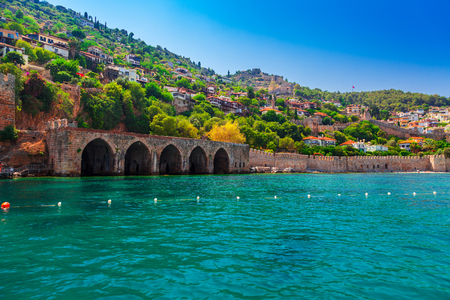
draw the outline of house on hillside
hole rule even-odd
[[[113,64],[114,62],[113,56],[107,54],[99,47],[95,46],[91,46],[86,50],[88,50],[87,52],[98,57],[100,62],[104,64]]]
[[[388,151],[388,147],[387,146],[379,145],[368,145],[367,147],[367,151],[370,152],[380,151],[381,152],[386,152]]]
[[[335,146],[336,144],[336,140],[331,138],[325,137],[318,137],[308,136],[310,137],[306,137],[302,140],[306,143],[305,144],[312,146],[320,146],[324,147],[329,146]]]
[[[93,25],[95,24],[84,19],[80,19],[80,21],[79,25],[82,27],[83,27],[87,26],[92,28],[92,30],[95,26]]]
[[[132,64],[133,67],[137,67],[140,66],[141,60],[141,58],[133,54],[129,54],[125,56],[125,61]]]
[[[188,111],[193,109],[195,104],[195,100],[192,99],[196,92],[185,88],[176,88],[166,87],[166,88],[172,95],[174,99],[173,104],[177,113],[179,114],[183,112]]]
[[[112,65],[108,65],[103,72],[103,77],[110,81],[111,81],[115,80],[120,77],[125,78],[132,82],[137,82],[137,75],[136,70]]]
[[[67,59],[69,58],[69,49],[65,47],[58,46],[57,44],[43,44],[43,49],[53,52]]]
[[[25,66],[28,65],[28,55],[25,55],[25,51],[23,48],[19,48],[8,44],[2,43],[0,43],[0,58],[4,58],[9,52],[16,52],[21,53],[25,61]]]
[[[67,49],[69,48],[68,44],[69,40],[66,38],[62,38],[50,35],[43,34],[39,33],[34,33],[36,34],[27,34],[27,37],[40,43],[51,45],[54,45],[61,48],[65,48]]]
[[[347,115],[360,115],[362,110],[362,109],[361,105],[349,105],[346,107],[346,111]]]
[[[260,111],[262,114],[263,115],[269,112],[269,111],[273,111],[277,114],[276,115],[282,114],[283,112],[276,109],[274,109],[270,107],[266,107],[262,109],[260,109]]]
[[[207,100],[213,105],[217,107],[223,111],[226,114],[232,113],[239,116],[245,116],[245,112],[246,110],[245,106],[240,103],[232,101],[230,98],[221,96],[222,97],[216,97],[212,96],[214,97],[208,97]]]
[[[6,44],[12,45],[15,44],[16,41],[20,39],[19,34],[18,32],[0,28],[0,42]]]

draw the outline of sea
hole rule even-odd
[[[450,174],[260,174],[256,175],[156,176],[142,177],[42,178],[18,179],[0,182],[0,202],[10,202],[11,208],[0,211],[0,299],[311,299],[450,299]]]

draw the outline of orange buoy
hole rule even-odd
[[[6,209],[10,208],[10,203],[6,202],[5,202],[1,204],[1,207],[2,209]]]

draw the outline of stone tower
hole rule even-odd
[[[11,74],[5,75],[0,73],[0,130],[3,130],[5,126],[11,125],[15,125],[15,76]]]

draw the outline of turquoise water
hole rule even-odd
[[[0,182],[0,200],[11,202],[11,210],[0,213],[0,299],[280,299],[450,299],[450,176],[446,174],[367,174],[325,175],[297,174],[293,175],[253,175],[105,178],[75,179],[25,179]],[[62,207],[40,205],[56,205],[60,200]]]

